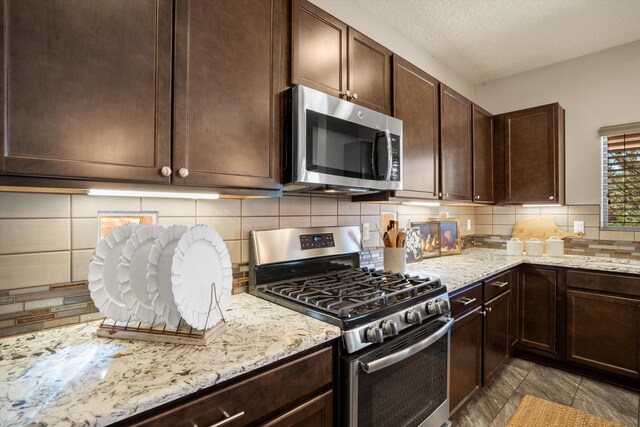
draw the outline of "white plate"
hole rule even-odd
[[[164,227],[157,225],[147,225],[136,230],[127,241],[122,250],[118,267],[118,276],[119,288],[126,307],[129,312],[135,315],[138,320],[151,323],[154,322],[156,316],[147,289],[147,282],[146,278],[147,266],[150,251],[155,239],[159,237],[164,230]]]
[[[147,267],[147,289],[154,309],[157,315],[166,323],[171,326],[178,326],[181,317],[178,311],[173,294],[171,280],[171,269],[172,259],[179,240],[188,229],[186,225],[172,225],[157,238],[153,244],[149,255]]]
[[[130,315],[126,308],[120,292],[117,276],[118,272],[118,265],[121,252],[126,242],[132,234],[140,225],[131,224],[118,227],[101,239],[96,248],[89,266],[88,278],[90,294],[93,301],[102,314],[117,321],[127,321]]]
[[[197,329],[208,329],[220,321],[222,317],[221,312],[226,311],[231,296],[232,278],[232,271],[230,257],[225,244],[217,232],[204,225],[196,225],[189,230],[180,238],[172,260],[172,289],[176,304],[183,319],[191,326]],[[215,298],[212,298],[213,292],[215,282]]]

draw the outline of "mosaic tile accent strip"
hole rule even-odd
[[[608,240],[582,239],[567,238],[565,241],[565,254],[592,256],[607,258],[636,259],[640,259],[640,242]],[[506,249],[506,241],[510,239],[511,235],[474,235],[474,245],[478,248],[501,249]]]

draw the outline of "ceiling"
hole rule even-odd
[[[355,0],[360,4],[416,42],[434,57],[476,85],[628,43],[640,39],[640,0]]]

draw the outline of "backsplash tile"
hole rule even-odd
[[[70,223],[69,219],[0,219],[0,254],[30,253],[34,252],[70,250]],[[47,230],[47,232],[42,232],[42,230]]]
[[[27,193],[0,193],[0,218],[68,218],[70,215],[70,195],[47,194]]]

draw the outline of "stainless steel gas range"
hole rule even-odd
[[[387,426],[440,426],[448,424],[449,331],[452,325],[447,290],[438,280],[359,268],[360,230],[355,226],[255,231],[251,233],[250,290],[255,295],[340,327],[343,331],[339,365],[341,425],[366,427]]]

